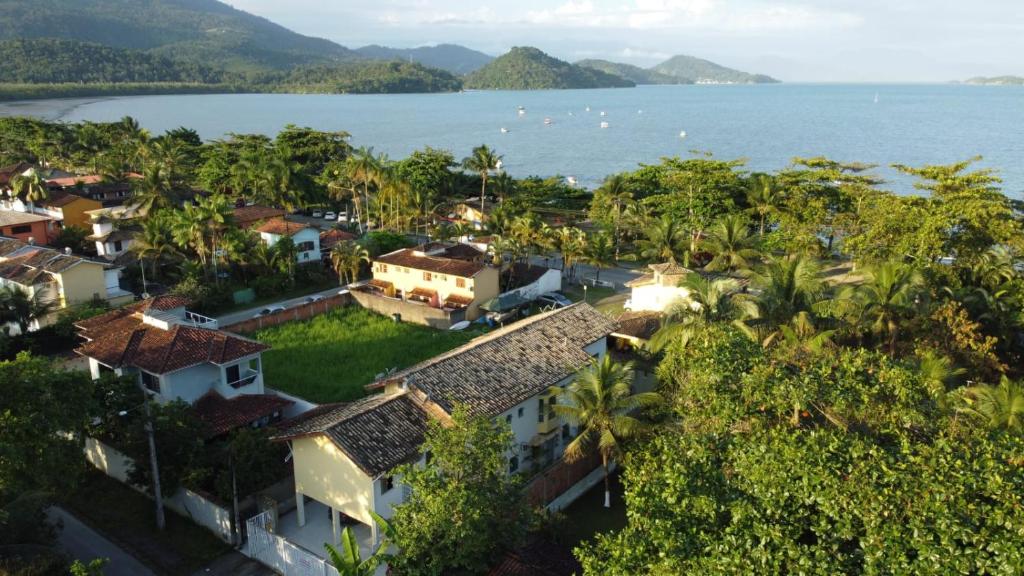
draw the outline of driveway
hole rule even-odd
[[[601,282],[611,282],[615,284],[614,288],[618,291],[624,290],[624,284],[643,275],[646,271],[646,267],[636,270],[624,267],[617,267],[613,268],[601,268],[600,275]],[[581,279],[585,278],[589,280],[594,278],[596,269],[592,266],[580,263],[576,265],[576,278]],[[532,265],[544,266],[546,264],[553,268],[557,269],[560,264],[560,258],[546,258],[538,256],[533,256],[530,261]]]
[[[52,507],[46,512],[50,521],[61,521],[64,525],[58,536],[58,544],[71,556],[86,563],[96,558],[105,558],[109,560],[102,572],[107,576],[155,576],[153,572],[138,560],[79,520],[68,512],[58,507]]]
[[[339,286],[317,292],[280,301],[271,303],[267,303],[251,308],[226,314],[216,318],[219,327],[223,327],[253,318],[262,309],[272,306],[281,306],[287,309],[303,303],[308,296],[319,295],[326,297],[335,295],[344,288]]]

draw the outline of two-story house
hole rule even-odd
[[[376,527],[369,513],[371,509],[385,518],[392,516],[392,508],[407,497],[392,470],[399,464],[421,460],[420,450],[429,419],[448,419],[456,404],[466,405],[472,414],[487,416],[512,428],[515,444],[507,455],[510,474],[541,469],[557,460],[577,431],[553,413],[551,387],[564,387],[572,381],[577,371],[605,354],[607,337],[614,329],[614,321],[586,304],[578,304],[535,316],[476,339],[456,349],[413,366],[369,387],[382,393],[348,404],[325,405],[283,424],[275,440],[289,442],[294,464],[298,525],[305,525],[305,498],[309,498],[331,508],[334,535],[337,542],[339,512],[369,527],[376,541]]]
[[[296,261],[301,264],[320,263],[321,259],[320,240],[320,233],[317,228],[298,222],[290,220],[286,217],[274,217],[253,228],[260,234],[261,239],[268,247],[272,247],[284,237],[290,237],[296,248]]]
[[[631,289],[630,297],[623,306],[628,310],[636,312],[664,312],[671,306],[678,303],[689,303],[689,290],[679,285],[687,274],[694,272],[673,262],[648,265],[650,272],[625,284]]]
[[[147,299],[77,323],[80,335],[86,342],[75,351],[88,359],[92,378],[99,378],[105,370],[121,376],[131,375],[159,401],[181,400],[193,405],[198,416],[209,424],[215,434],[229,431],[232,427],[266,424],[280,419],[291,402],[276,395],[265,393],[261,354],[269,346],[234,334],[215,329],[215,320],[186,311],[187,299],[168,295]]]
[[[23,241],[41,244],[47,244],[56,239],[60,231],[60,223],[52,218],[42,214],[11,210],[0,210],[0,235],[16,238]]]
[[[138,232],[137,222],[146,217],[148,210],[138,205],[125,205],[91,210],[86,213],[89,217],[93,233],[85,238],[95,243],[97,254],[109,260],[113,260],[129,251]]]
[[[30,297],[54,303],[54,312],[32,329],[48,324],[53,315],[64,309],[96,299],[107,301],[113,306],[133,301],[134,295],[120,288],[118,284],[118,269],[110,264],[70,254],[67,250],[61,251],[20,241],[14,238],[0,237],[0,285],[15,287],[23,291]]]
[[[460,319],[473,320],[481,315],[480,305],[497,296],[500,291],[501,268],[492,266],[484,253],[469,245],[433,242],[413,248],[399,250],[377,257],[372,264],[373,278],[364,289],[408,305],[398,304],[364,298],[359,291],[352,293],[362,305],[386,314],[397,313],[409,321],[430,324],[433,317],[416,308],[425,306],[434,309],[459,312]]]

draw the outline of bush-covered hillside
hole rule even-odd
[[[627,87],[635,86],[634,82],[601,71],[579,66],[554,58],[535,48],[529,47],[515,47],[507,53],[466,77],[465,87],[476,89],[496,89],[519,90]]]

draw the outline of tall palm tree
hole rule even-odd
[[[682,337],[696,327],[717,322],[732,321],[739,328],[748,331],[742,320],[757,315],[756,305],[752,301],[738,297],[741,286],[737,280],[730,278],[707,278],[695,272],[686,275],[679,285],[687,291],[687,298],[678,302],[670,307],[662,321],[662,325],[648,343],[648,349],[655,353],[661,352],[668,344]]]
[[[36,202],[43,202],[49,198],[49,192],[45,180],[36,168],[30,168],[30,169],[13,177],[10,182],[12,194],[18,197],[29,203],[29,211],[34,213],[34,206]]]
[[[867,325],[871,331],[878,335],[887,337],[889,356],[895,356],[896,346],[900,325],[903,319],[915,311],[924,294],[925,288],[924,278],[918,270],[905,264],[889,262],[866,270],[861,284],[844,288],[839,294],[835,304],[840,313],[852,318],[856,324]]]
[[[362,184],[363,190],[363,205],[366,210],[365,218],[367,226],[369,222],[369,189],[371,184],[375,183],[379,173],[379,167],[376,158],[373,153],[373,148],[361,147],[354,151],[345,161],[345,171],[347,176],[352,182]],[[361,233],[364,229],[363,223],[357,221]]]
[[[571,279],[574,276],[576,263],[583,256],[586,245],[586,236],[580,229],[566,226],[558,229],[553,235],[554,244],[561,255],[562,263],[562,273]]]
[[[146,167],[143,172],[141,179],[135,180],[132,184],[132,201],[146,213],[150,213],[158,208],[166,208],[171,205],[170,196],[173,185],[167,170],[162,166],[154,164]]]
[[[0,287],[0,322],[16,324],[19,328],[20,334],[27,334],[31,325],[35,322],[41,320],[56,308],[56,302],[52,300],[42,300],[38,292],[30,296],[26,291],[14,286]]]
[[[710,229],[705,244],[714,256],[705,268],[709,270],[725,270],[730,271],[741,270],[750,268],[751,262],[760,256],[759,252],[754,247],[756,240],[752,235],[746,218],[740,214],[729,214],[718,220]]]
[[[775,187],[773,178],[768,175],[759,175],[750,179],[746,195],[749,208],[759,217],[759,236],[763,237],[765,233],[767,216],[776,210],[782,199],[782,193]]]
[[[359,270],[362,262],[370,262],[369,252],[365,248],[352,241],[339,242],[331,249],[330,256],[333,267],[339,277],[339,281],[344,285],[349,283],[354,282],[358,279]]]
[[[595,286],[599,280],[601,268],[609,268],[615,266],[616,262],[615,257],[615,250],[612,240],[606,232],[599,232],[588,237],[583,254],[586,263],[594,267],[595,271]]]
[[[568,461],[573,462],[585,456],[588,448],[595,443],[601,455],[604,472],[605,496],[605,508],[610,507],[609,462],[620,455],[623,442],[635,437],[647,429],[646,424],[632,414],[636,411],[660,405],[665,401],[655,392],[632,393],[632,383],[634,372],[632,362],[616,363],[607,354],[600,360],[595,360],[578,372],[574,381],[565,388],[553,387],[552,392],[558,400],[552,407],[554,413],[570,424],[577,426],[578,434],[566,447],[565,454]]]
[[[639,240],[640,256],[645,259],[657,262],[676,262],[678,256],[683,255],[684,265],[688,264],[688,254],[686,246],[688,240],[687,233],[675,219],[666,214],[657,219],[650,222],[644,231],[645,237]]]
[[[141,231],[132,243],[131,248],[138,256],[141,261],[150,261],[151,271],[151,278],[156,279],[163,265],[182,255],[176,248],[172,229],[173,219],[168,212],[158,211],[143,219]]]
[[[485,206],[485,194],[489,174],[500,166],[502,156],[497,154],[486,145],[481,145],[473,149],[471,155],[463,160],[462,164],[465,169],[472,171],[480,175],[482,183],[481,186],[480,209],[483,213]]]
[[[514,178],[505,172],[500,172],[491,179],[492,189],[498,197],[499,205],[503,204],[505,199],[510,196],[514,195],[517,190],[517,184]]]
[[[613,222],[613,238],[615,255],[618,260],[620,247],[620,232],[626,212],[634,203],[633,193],[628,188],[627,178],[621,172],[607,177],[598,192],[607,196],[611,209],[611,215]]]
[[[751,276],[751,283],[759,292],[755,301],[758,308],[758,316],[770,330],[789,323],[800,312],[810,312],[823,296],[824,285],[821,279],[821,267],[816,259],[798,254],[769,260],[761,271]]]
[[[992,430],[1003,430],[1019,433],[1024,431],[1024,387],[1018,382],[1014,382],[1003,376],[998,386],[987,385],[983,384],[970,387],[966,390],[963,398],[965,405],[963,411],[980,419]]]

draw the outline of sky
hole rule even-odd
[[[226,0],[235,7],[264,17],[303,34],[326,38],[349,47],[377,44],[403,48],[453,42],[497,56],[513,46],[535,46],[561,59],[602,58],[645,66],[656,64],[674,54],[689,54],[749,72],[769,74],[785,81],[836,82],[941,82],[981,75],[1024,74],[1024,0],[507,0],[486,2],[466,0]]]

